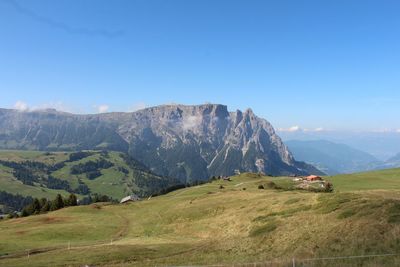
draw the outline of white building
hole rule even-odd
[[[124,198],[120,201],[121,205],[123,203],[134,202],[142,200],[136,195],[134,194],[131,195]]]

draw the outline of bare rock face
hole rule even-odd
[[[76,115],[52,111],[30,112],[20,112],[12,110],[0,110],[0,148],[34,149],[47,150],[108,149],[126,152],[146,165],[156,174],[177,178],[184,182],[189,182],[206,179],[214,175],[232,175],[236,171],[262,172],[275,175],[318,173],[316,169],[306,164],[295,161],[292,155],[276,133],[270,123],[263,119],[259,118],[249,109],[245,111],[228,112],[227,107],[223,105],[206,104],[197,106],[169,105],[153,107],[131,113],[113,113],[93,115]]]

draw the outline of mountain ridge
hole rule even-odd
[[[227,106],[219,104],[205,104],[201,105],[166,105],[151,107],[133,112],[119,112],[96,114],[74,114],[52,110],[36,111],[21,111],[0,109],[0,149],[66,150],[105,149],[126,152],[142,162],[157,174],[176,178],[188,182],[207,179],[213,175],[231,175],[236,171],[245,171],[262,172],[274,175],[320,173],[315,168],[295,160],[272,126],[267,120],[257,117],[252,110],[229,112]]]

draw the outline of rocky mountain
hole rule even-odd
[[[77,115],[50,110],[26,112],[4,109],[0,109],[0,149],[26,149],[63,151],[68,150],[97,149],[105,149],[126,152],[150,168],[154,173],[175,178],[188,182],[205,179],[214,175],[230,175],[236,171],[262,172],[273,175],[319,173],[314,167],[301,162],[297,162],[278,136],[269,122],[256,116],[251,110],[230,112],[225,105],[208,104],[196,106],[172,105],[157,106],[130,113],[112,113],[89,115]]]
[[[291,140],[285,142],[296,159],[309,163],[326,173],[331,175],[343,173],[351,173],[372,170],[383,163],[373,156],[363,151],[356,149],[344,144],[341,144],[324,140],[311,140],[307,141]]]

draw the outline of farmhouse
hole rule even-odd
[[[124,198],[120,201],[121,204],[126,203],[140,201],[140,199],[137,195],[133,194]]]
[[[319,176],[313,175],[308,176],[306,177],[307,181],[318,181],[323,179]]]

